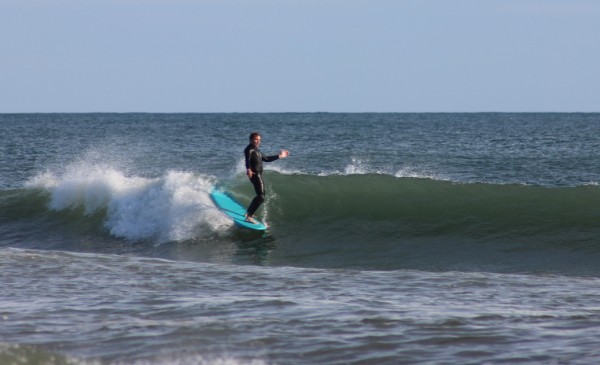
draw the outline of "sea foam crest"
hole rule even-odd
[[[369,174],[388,175],[400,178],[420,178],[443,181],[449,180],[449,179],[438,174],[422,169],[409,166],[403,167],[393,172],[395,170],[373,168],[363,161],[357,158],[353,157],[350,164],[347,165],[344,171],[344,175],[360,175]]]
[[[404,178],[415,178],[428,179],[440,181],[449,181],[453,180],[449,178],[440,174],[425,170],[413,168],[414,167],[405,167],[398,170],[393,176],[400,178],[406,177]]]
[[[232,224],[219,212],[210,199],[209,192],[213,185],[211,178],[196,175],[190,172],[170,171],[160,178],[127,177],[121,172],[108,166],[85,166],[80,164],[67,168],[65,173],[59,176],[50,172],[37,176],[27,183],[27,187],[43,189],[51,193],[49,208],[56,211],[81,208],[89,215],[106,211],[105,226],[113,235],[130,239],[156,239],[161,242],[186,240],[194,237],[204,225],[215,231],[221,231]]]

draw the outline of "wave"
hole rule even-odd
[[[552,187],[464,183],[378,174],[338,174],[324,175],[266,171],[267,200],[257,213],[271,227],[266,236],[252,235],[236,227],[210,201],[209,192],[214,185],[220,185],[243,204],[248,204],[255,194],[245,175],[237,173],[228,179],[219,181],[210,175],[172,170],[157,178],[128,176],[113,168],[101,165],[71,166],[60,174],[48,172],[31,179],[24,189],[0,192],[0,232],[4,237],[3,241],[19,247],[39,248],[40,244],[18,246],[32,226],[38,231],[28,241],[48,242],[43,235],[59,236],[53,248],[118,252],[118,240],[149,242],[162,249],[141,249],[140,253],[175,259],[278,265],[374,269],[467,270],[518,272],[541,271],[597,274],[597,261],[600,257],[600,186]],[[113,246],[104,251],[102,245]],[[176,245],[155,245],[169,242]]]
[[[502,236],[520,238],[542,235],[554,241],[591,232],[590,239],[597,240],[595,235],[600,228],[600,187],[596,185],[556,188],[520,185],[500,185],[477,183],[465,184],[421,178],[400,178],[388,175],[372,174],[329,175],[325,176],[267,171],[265,179],[267,186],[267,201],[259,213],[273,225],[282,229],[302,223],[314,226],[313,230],[331,230],[348,225],[363,226],[373,238],[389,231],[402,237],[456,235],[483,239]],[[231,223],[212,203],[208,193],[215,184],[223,184],[235,198],[248,205],[254,193],[243,175],[239,175],[231,181],[218,181],[212,176],[178,171],[168,171],[164,176],[157,178],[128,177],[119,171],[107,166],[78,166],[58,175],[48,171],[30,180],[25,187],[30,192],[19,205],[57,212],[71,212],[83,219],[102,219],[104,227],[114,236],[130,239],[156,239],[160,241],[179,241],[194,238],[202,227],[218,232],[231,228]]]
[[[180,241],[193,238],[202,226],[208,226],[214,231],[220,231],[232,225],[213,205],[208,193],[214,184],[214,178],[186,172],[170,171],[160,178],[129,177],[109,166],[98,165],[88,166],[77,164],[69,168],[61,175],[49,172],[37,176],[26,183],[26,189],[46,193],[47,209],[57,212],[72,211],[79,217],[96,218],[101,217],[104,227],[114,236],[133,240],[152,239],[159,242],[170,241]]]

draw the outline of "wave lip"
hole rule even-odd
[[[58,176],[51,172],[47,172],[34,178],[26,184],[26,188],[41,189],[50,193],[49,209],[54,211],[73,210],[81,210],[84,215],[104,214],[104,225],[112,235],[132,240],[147,239],[155,239],[160,242],[171,241],[179,241],[193,238],[204,225],[218,232],[230,224],[213,205],[208,194],[213,184],[212,178],[179,171],[168,171],[165,176],[158,178],[127,177],[123,173],[108,166],[87,166],[78,165],[70,167],[64,174]]]

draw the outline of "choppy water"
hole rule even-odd
[[[0,363],[203,364],[321,364],[592,363],[600,361],[598,319],[600,240],[600,114],[482,114],[48,114],[0,115],[0,293]],[[220,185],[245,204],[251,200],[253,190],[244,175],[242,155],[250,131],[262,131],[264,153],[274,153],[286,147],[292,156],[266,165],[267,201],[258,213],[272,228],[264,235],[235,228],[213,205],[207,194],[214,185]]]

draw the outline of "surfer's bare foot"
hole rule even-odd
[[[246,216],[246,217],[245,221],[248,222],[255,224],[257,223],[255,219],[254,218],[250,216]]]

